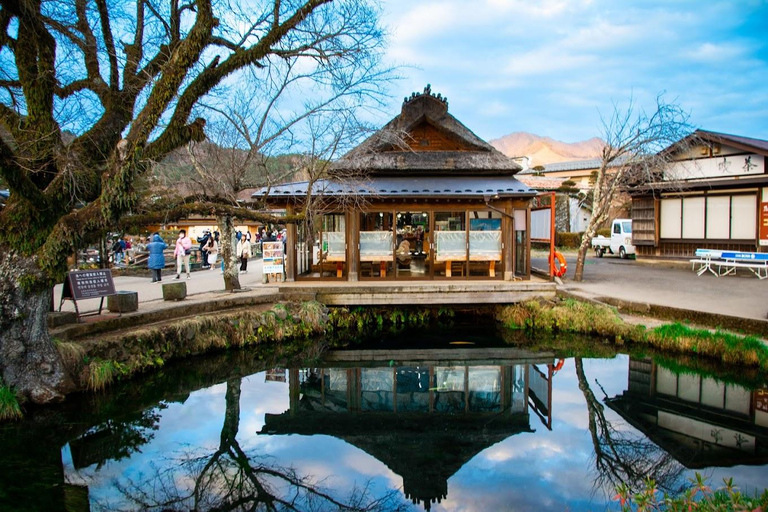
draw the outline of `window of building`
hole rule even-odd
[[[704,197],[665,198],[661,200],[661,218],[660,239],[675,239],[750,240],[756,237],[756,199],[754,195],[715,195]]]

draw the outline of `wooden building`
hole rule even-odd
[[[493,279],[510,281],[530,278],[530,243],[527,228],[530,224],[530,200],[536,193],[513,176],[522,168],[481,139],[450,114],[446,98],[433,94],[429,87],[404,99],[401,113],[375,134],[333,164],[329,178],[322,181],[289,183],[258,192],[253,196],[264,195],[269,207],[295,211],[305,201],[310,185],[312,197],[323,197],[324,211],[310,216],[308,222],[289,226],[286,261],[287,281],[298,279],[371,280],[442,280]]]
[[[392,351],[362,350],[347,350],[327,352],[317,368],[289,369],[289,409],[281,414],[265,413],[265,423],[259,435],[329,435],[345,441],[368,453],[403,478],[403,492],[407,498],[429,510],[448,496],[448,480],[476,455],[491,446],[519,433],[533,432],[531,425],[531,410],[545,427],[552,429],[552,389],[554,360],[552,354],[535,354],[511,347],[498,348],[398,350],[398,365],[391,366]]]
[[[737,384],[726,383],[711,377],[683,373],[677,374],[647,359],[630,358],[628,388],[623,394],[605,400],[605,404],[689,469],[703,469],[714,466],[763,465],[768,463],[768,388],[750,390]]]
[[[671,257],[688,258],[693,256],[697,248],[754,252],[768,250],[768,177],[765,161],[768,156],[768,141],[702,130],[698,130],[689,137],[666,149],[676,162],[664,171],[662,180],[629,190],[632,197],[633,240],[639,257]]]

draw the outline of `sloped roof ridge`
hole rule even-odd
[[[388,151],[388,149],[401,143],[402,133],[413,128],[425,120],[438,129],[446,131],[477,150],[463,152],[468,155],[485,155],[495,162],[492,167],[508,168],[510,170],[519,170],[520,166],[481,138],[447,111],[447,100],[439,95],[432,94],[429,84],[422,93],[415,93],[405,99],[400,113],[360,144],[341,157],[333,166],[338,169],[352,166],[361,159],[367,159],[369,164],[374,164],[370,161],[373,154],[382,155],[397,153],[408,158],[409,152]],[[409,153],[438,153],[440,152],[420,152],[413,151]]]
[[[755,138],[732,134],[722,132],[718,132],[707,130],[699,129],[695,131],[701,135],[715,137],[723,140],[735,142],[741,144],[752,146],[764,150],[768,151],[768,140],[759,139]]]

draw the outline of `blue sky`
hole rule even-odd
[[[395,116],[403,97],[431,83],[433,91],[448,95],[451,112],[486,141],[516,131],[526,131],[572,142],[600,135],[600,112],[609,113],[612,103],[625,104],[631,96],[640,106],[651,106],[658,92],[690,112],[694,127],[768,139],[768,38],[765,34],[768,21],[768,0],[713,1],[585,0],[383,0],[384,20],[391,34],[388,60],[408,66],[400,72],[403,79],[391,86],[394,99],[389,109]]]

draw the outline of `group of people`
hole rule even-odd
[[[134,250],[132,238],[126,237],[119,237],[114,240],[109,241],[110,246],[109,247],[112,254],[112,263],[117,266],[132,262],[134,258]]]
[[[146,249],[149,253],[148,266],[152,273],[152,283],[161,282],[162,278],[161,272],[165,265],[164,251],[169,246],[162,239],[159,234],[154,233],[151,242],[146,244]],[[180,279],[182,273],[185,269],[187,279],[191,279],[190,260],[193,242],[185,230],[181,229],[175,244],[174,255],[176,262],[176,274],[175,279]],[[202,269],[214,269],[218,259],[220,236],[218,231],[212,232],[208,229],[197,240],[202,258]],[[239,231],[235,234],[237,240],[236,251],[237,256],[240,261],[240,273],[246,273],[248,260],[252,257],[251,235],[249,231],[245,234]],[[224,272],[224,260],[221,264],[221,271]]]

